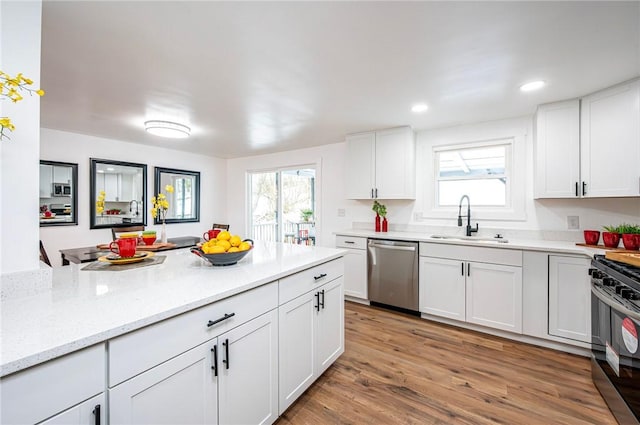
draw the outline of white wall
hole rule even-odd
[[[603,225],[631,222],[640,223],[640,198],[573,199],[561,200],[533,200],[533,160],[532,117],[529,116],[464,126],[417,132],[417,200],[404,200],[386,201],[391,229],[407,229],[430,232],[435,226],[457,232],[457,211],[445,218],[430,218],[425,210],[428,185],[433,185],[432,167],[429,152],[432,145],[448,140],[455,142],[474,140],[475,135],[481,140],[504,137],[510,134],[516,136],[524,153],[520,166],[522,175],[521,190],[524,194],[524,216],[516,220],[479,220],[481,230],[511,230],[534,237],[549,238],[560,237],[578,241],[582,238],[582,231],[567,231],[567,215],[579,215],[581,229],[601,229]],[[227,212],[232,226],[247,235],[245,216],[247,210],[246,195],[246,171],[259,170],[321,162],[321,203],[319,215],[321,222],[318,239],[318,245],[332,246],[335,240],[332,232],[353,227],[373,227],[374,214],[371,209],[372,200],[345,200],[346,144],[342,142],[314,148],[228,160],[227,171],[228,193],[227,204],[234,207]],[[425,218],[416,221],[413,216],[416,212],[425,214]],[[338,209],[345,209],[345,217],[338,217]]]
[[[155,148],[143,145],[42,128],[41,135],[40,159],[45,160],[78,163],[78,226],[62,226],[40,227],[40,235],[53,265],[60,265],[59,249],[93,246],[111,241],[111,229],[90,229],[90,203],[96,200],[90,200],[90,158],[97,158],[147,164],[147,203],[141,208],[147,216],[147,228],[160,230],[160,225],[155,226],[149,212],[151,207],[150,200],[154,190],[154,166],[201,172],[201,188],[200,223],[166,224],[168,238],[180,236],[201,236],[215,222],[224,222],[228,219],[226,205],[222,201],[226,199],[226,161],[218,158],[162,148]],[[32,211],[37,220],[37,202]],[[36,190],[36,202],[39,196]],[[175,143],[185,143],[183,140]]]
[[[0,274],[5,274],[37,269],[39,266],[37,229],[39,225],[38,214],[39,174],[40,100],[38,96],[25,95],[23,100],[14,104],[5,100],[0,101],[0,116],[9,116],[17,129],[7,133],[12,140],[0,142]],[[13,76],[20,72],[34,81],[33,88],[39,88],[40,78],[41,1],[11,2],[1,1],[0,6],[0,69]]]

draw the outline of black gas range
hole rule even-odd
[[[640,424],[640,353],[638,341],[640,326],[640,268],[607,259],[601,255],[595,255],[589,271],[591,276],[592,358],[592,371],[593,381],[620,424]]]

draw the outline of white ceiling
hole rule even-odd
[[[409,124],[418,130],[532,114],[537,104],[576,97],[640,75],[640,2],[181,2],[173,1],[69,2],[44,0],[43,9],[42,58],[42,126],[56,129],[230,158],[340,142],[349,133]],[[144,133],[143,122],[152,118],[183,122],[194,129],[189,139],[164,139]],[[517,86],[534,79],[545,79],[549,85],[541,91],[523,94]],[[429,104],[429,111],[419,116],[410,112],[411,105],[420,100]]]

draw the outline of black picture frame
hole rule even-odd
[[[47,219],[43,217],[40,218],[40,227],[67,226],[74,225],[78,225],[78,164],[56,161],[40,160],[40,165],[55,167],[67,167],[71,169],[71,178],[69,183],[71,192],[70,195],[71,199],[70,206],[70,220],[62,221],[59,219]],[[42,192],[44,188],[40,187],[40,198],[54,199],[53,188],[46,188],[51,190],[51,196],[47,197],[44,197]],[[52,177],[50,184],[60,183],[62,182],[54,182]],[[43,183],[43,179],[41,175],[40,183],[41,187]],[[41,200],[38,204],[42,205]]]
[[[138,225],[147,225],[147,164],[102,159],[90,158],[90,229],[128,227]],[[99,192],[98,184],[106,190],[107,182],[100,184],[98,175],[109,174],[103,172],[105,167],[114,171],[112,174],[116,175],[120,174],[120,179],[124,181],[124,176],[132,174],[132,190],[131,195],[120,192],[120,188],[127,185],[118,184],[118,193],[113,197],[107,196],[106,205],[117,205],[121,207],[116,209],[124,210],[125,214],[96,214],[96,203]],[[139,194],[133,183],[133,178],[140,182]],[[136,208],[133,212],[133,201],[136,201]],[[129,207],[124,206],[128,203]]]
[[[193,200],[192,209],[193,213],[187,217],[168,216],[165,220],[165,223],[175,223],[200,222],[200,172],[185,170],[160,167],[154,167],[154,196],[157,196],[161,192],[168,196],[164,188],[168,174],[174,184],[175,180],[172,177],[188,176],[193,177],[193,192],[194,196]],[[157,216],[154,220],[154,224],[161,224],[162,222]],[[174,196],[180,192],[175,186]],[[170,212],[175,203],[170,201]],[[165,175],[165,182],[163,182],[163,175]],[[182,211],[186,210],[182,207]]]

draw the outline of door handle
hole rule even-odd
[[[404,246],[390,245],[370,244],[369,247],[376,248],[391,250],[410,251],[415,251],[417,247],[411,246]]]
[[[225,359],[223,359],[223,363],[225,363],[226,367],[224,367],[228,370],[230,365],[229,358],[229,340],[227,339],[224,340],[223,345],[225,348]]]
[[[464,262],[462,262],[461,265],[461,275],[464,276]]]
[[[211,320],[207,323],[207,327],[210,327],[216,324],[226,320],[236,315],[234,314],[236,313],[232,313],[230,314],[226,314],[222,317],[213,321]]]
[[[575,182],[575,196],[578,197],[579,195],[579,183],[577,182]]]
[[[321,274],[317,276],[314,276],[314,280],[316,281],[321,279],[327,276],[326,272]]]
[[[314,306],[319,313],[320,309],[320,293],[318,292],[315,293],[316,301],[316,305]]]
[[[586,187],[587,183],[586,182],[582,182],[582,195],[585,196],[586,194]]]
[[[322,297],[322,301],[318,303],[322,308],[323,310],[325,307],[325,290],[323,289],[320,293]]]
[[[94,415],[94,425],[100,425],[101,421],[101,405],[99,404],[95,406],[92,412]]]
[[[467,263],[467,276],[470,276],[470,263]]]
[[[213,363],[211,367],[214,372],[214,376],[218,377],[218,371],[217,364],[218,366],[217,355],[217,345],[214,345],[212,349],[211,350],[213,354]]]

